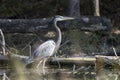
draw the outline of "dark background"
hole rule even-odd
[[[70,7],[69,2],[71,0],[0,0],[0,18],[3,19],[19,19],[17,18],[28,19],[39,18],[50,17],[56,15],[63,15],[68,16],[69,14],[69,5]],[[112,23],[114,27],[118,27],[119,29],[120,25],[120,0],[100,0],[100,15],[103,16],[104,16],[112,20]],[[94,13],[93,1],[91,0],[80,0],[80,14],[83,15],[93,15]]]

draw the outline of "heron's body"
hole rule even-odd
[[[31,57],[33,60],[37,60],[47,57],[52,56],[54,52],[55,46],[56,48],[56,44],[53,40],[49,40],[47,41],[42,44],[35,50],[31,56]]]
[[[55,16],[53,20],[53,24],[55,29],[56,29],[57,35],[58,38],[56,42],[52,41],[54,40],[49,40],[40,45],[31,55],[26,61],[26,64],[28,64],[37,60],[40,61],[40,64],[42,60],[43,62],[43,68],[45,64],[45,62],[47,58],[48,57],[52,56],[55,52],[56,53],[59,48],[61,41],[61,31],[57,25],[57,21],[60,21],[72,19],[74,18],[59,16]],[[39,65],[38,63],[38,65],[37,68]]]

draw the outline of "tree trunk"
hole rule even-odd
[[[94,16],[100,16],[99,4],[99,0],[93,0],[94,6]]]

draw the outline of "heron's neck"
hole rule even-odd
[[[58,38],[57,37],[56,45],[56,49],[58,49],[60,45],[61,41],[61,31],[57,25],[57,20],[56,22],[55,20],[54,25],[56,29]]]

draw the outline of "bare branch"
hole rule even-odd
[[[2,45],[3,55],[6,55],[5,48],[5,40],[4,35],[1,29],[0,28],[0,33],[2,37]]]

